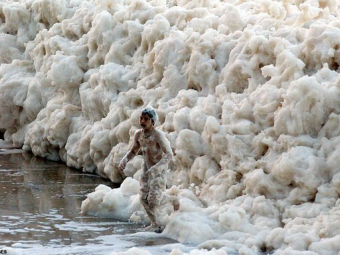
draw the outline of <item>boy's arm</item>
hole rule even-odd
[[[138,139],[139,134],[139,130],[138,129],[135,133],[134,137],[133,142],[132,148],[127,152],[120,162],[119,167],[119,169],[123,172],[127,163],[137,154],[140,148],[140,145]]]
[[[153,167],[158,167],[158,166],[163,164],[167,164],[173,159],[173,155],[169,140],[167,139],[165,135],[162,131],[158,131],[158,143],[164,153],[163,156],[160,161],[156,163]],[[152,168],[148,169],[151,170]]]

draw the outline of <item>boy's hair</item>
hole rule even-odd
[[[141,115],[145,115],[145,114],[149,115],[150,118],[152,122],[152,124],[155,124],[156,121],[158,116],[157,115],[157,114],[153,108],[149,106],[148,106],[142,110]]]

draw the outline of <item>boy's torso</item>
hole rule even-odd
[[[140,152],[141,150],[143,157],[144,155],[144,163],[146,164],[147,168],[151,167],[161,160],[163,153],[163,152],[159,144],[159,137],[157,133],[158,132],[157,130],[153,130],[150,135],[145,135],[143,131],[144,130],[141,130],[138,135],[138,141],[140,145]]]

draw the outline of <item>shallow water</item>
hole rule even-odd
[[[86,198],[86,194],[90,193],[100,184],[104,184],[113,188],[114,184],[95,175],[86,174],[67,167],[62,163],[49,161],[15,150],[6,151],[2,150],[0,157],[0,247],[12,247],[17,254],[110,254],[114,251],[121,251],[133,247],[139,247],[147,249],[151,252],[159,254],[167,252],[171,249],[173,241],[152,233],[142,233],[142,226],[137,224],[121,222],[111,219],[80,215],[81,202]]]

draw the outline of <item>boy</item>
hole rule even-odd
[[[137,130],[134,136],[132,148],[128,151],[119,164],[119,169],[123,172],[128,161],[130,161],[141,149],[144,160],[144,165],[143,172],[140,179],[140,201],[151,221],[151,225],[147,229],[158,233],[162,233],[163,227],[157,224],[156,217],[156,210],[158,206],[166,203],[170,199],[164,193],[166,186],[166,176],[169,161],[173,158],[172,150],[170,146],[170,143],[165,136],[163,132],[154,128],[155,121],[157,120],[157,115],[154,109],[148,106],[147,108],[143,109],[140,116],[140,125],[142,129]],[[173,200],[173,205],[175,210],[179,210],[179,204],[177,200]]]

